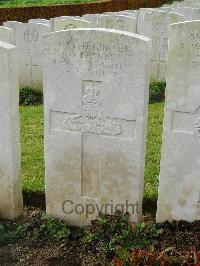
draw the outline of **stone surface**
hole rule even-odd
[[[117,30],[128,31],[126,32],[136,33],[136,28],[137,22],[136,18],[128,16],[122,15],[116,15],[112,14],[114,15],[103,15],[99,16],[98,21],[98,27],[103,28],[113,29]]]
[[[134,14],[136,17],[138,13],[138,10],[125,10],[121,12],[126,12]]]
[[[45,19],[41,19],[39,18],[37,19],[31,19],[28,21],[29,23],[44,24],[50,26],[50,20]]]
[[[85,14],[87,15],[83,15],[82,18],[85,20],[90,21],[93,27],[97,27],[98,23],[98,17],[102,15],[98,14]]]
[[[20,156],[20,145],[19,122],[19,107],[18,94],[17,71],[17,56],[16,47],[6,43],[0,42],[0,90],[0,160],[0,218],[9,219],[14,219],[22,214],[22,191],[20,177],[20,167],[21,163]]]
[[[14,44],[14,31],[12,29],[5,27],[0,26],[0,41],[2,42],[11,43],[9,44]]]
[[[21,22],[15,21],[7,21],[3,23],[3,26],[9,28],[13,30],[13,40],[12,44],[16,45],[16,31],[18,23],[19,24],[23,24]]]
[[[43,24],[27,23],[22,24],[18,24],[16,31],[16,44],[18,47],[19,69],[19,83],[22,88],[28,86],[34,89],[42,92],[43,82],[43,73],[42,69],[43,61],[43,42],[42,35],[51,32],[51,27]]]
[[[186,21],[195,20],[200,20],[200,8],[184,7],[176,7],[178,8],[174,8],[174,11],[177,13],[184,15]]]
[[[79,28],[88,28],[92,27],[91,22],[88,21],[83,19],[69,17],[67,18],[56,18],[52,20],[51,19],[52,25],[52,31],[56,31],[72,29]]]
[[[180,15],[181,14],[170,13],[159,11],[155,11],[151,12],[151,10],[141,9],[138,19],[137,33],[141,35],[146,36],[152,39],[152,62],[151,81],[166,81],[166,71],[168,52],[168,42],[169,28],[171,24],[178,22],[184,21],[184,16]]]
[[[103,212],[111,213],[117,208],[123,209],[118,204],[122,204],[124,208],[126,203],[138,205],[138,210],[128,209],[132,214],[131,219],[137,221],[141,213],[143,193],[143,184],[147,114],[148,101],[149,69],[151,43],[150,39],[126,32],[102,29],[77,29],[57,32],[45,36],[44,71],[45,126],[45,154],[46,176],[46,197],[47,213],[56,217],[65,218],[70,224],[79,225],[86,225],[98,215],[97,208]],[[95,211],[87,217],[85,209],[91,203],[90,212]],[[112,212],[111,206],[106,210],[105,204],[115,206]],[[71,208],[75,209],[70,215]],[[83,211],[80,203],[84,207]]]
[[[200,45],[200,21],[196,22],[188,22],[172,25],[169,38],[169,55],[167,79],[166,100],[165,109],[164,130],[159,187],[159,191],[157,215],[157,221],[188,220],[186,221],[200,220],[200,214],[200,147],[200,92],[199,88],[200,80],[200,53],[199,49]]]
[[[124,11],[121,11],[117,12],[106,12],[101,15],[115,15],[113,16],[119,15],[130,16],[136,18],[137,18],[137,12],[133,13],[133,12]]]
[[[174,12],[174,8],[169,6],[163,6],[158,9],[165,12]]]
[[[119,13],[118,11],[119,15],[121,15],[130,16],[136,18],[137,18],[137,11],[133,12],[124,11],[120,11]]]

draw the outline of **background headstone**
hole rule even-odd
[[[17,72],[17,54],[16,47],[6,43],[0,42],[0,90],[0,218],[9,219],[14,219],[21,215],[22,211],[22,192],[20,176],[21,161],[20,158],[20,144],[19,121],[19,104],[18,95]]]
[[[126,32],[136,33],[136,28],[137,22],[136,18],[123,15],[100,15],[98,19],[98,27],[103,28],[113,29],[117,30],[128,31]]]
[[[92,26],[90,22],[86,20],[82,19],[75,18],[70,17],[70,18],[58,18],[51,20],[52,24],[52,31],[56,31],[72,29],[79,28],[90,28]]]
[[[25,23],[23,24],[18,24],[16,32],[16,44],[18,48],[19,68],[19,81],[20,87],[31,87],[31,88],[42,92],[43,82],[43,73],[42,69],[43,61],[43,45],[44,47],[42,35],[50,32],[51,30],[50,26],[45,25],[41,24],[29,23]]]
[[[184,16],[180,15],[181,14],[170,13],[159,11],[152,12],[144,10],[146,11],[141,12],[139,16],[138,21],[137,33],[141,35],[146,36],[152,39],[152,54],[151,81],[166,81],[167,56],[168,58],[168,42],[169,28],[171,24],[184,21]]]
[[[7,21],[3,23],[3,26],[9,28],[13,30],[13,35],[14,36],[13,39],[14,37],[13,42],[12,44],[16,45],[16,35],[17,25],[22,24],[21,22],[15,21]]]
[[[50,26],[50,20],[45,19],[41,19],[39,18],[37,19],[31,19],[28,21],[29,23],[44,24]]]
[[[97,27],[98,23],[98,17],[102,15],[100,14],[86,14],[82,16],[83,19],[91,22],[91,23],[93,27]]]
[[[150,39],[125,32],[102,29],[79,29],[57,32],[45,36],[44,71],[45,128],[45,154],[46,176],[46,199],[47,213],[56,217],[64,218],[70,223],[76,225],[86,225],[97,216],[96,203],[100,209],[103,205],[101,212],[112,213],[111,209],[105,210],[105,204],[113,204],[115,209],[118,203],[125,207],[126,203],[133,204],[138,204],[138,211],[132,212],[131,219],[137,221],[140,215],[142,203],[146,131],[148,101],[149,69],[151,45]],[[95,207],[95,211],[87,217],[85,211],[81,214],[75,212],[68,214],[63,210],[63,203],[69,200],[73,202],[73,206],[67,203],[64,207],[75,208],[81,204],[85,209],[88,203]]]
[[[195,21],[171,25],[169,41],[169,55],[167,79],[166,100],[165,108],[164,129],[161,163],[159,190],[157,217],[158,222],[164,221],[181,220],[192,221],[200,219],[200,136],[200,91],[199,87],[200,81],[200,53],[199,49],[200,45],[200,21]]]
[[[14,31],[12,29],[5,27],[0,26],[0,41],[2,42],[11,43],[9,44],[14,44],[15,40],[14,42]]]
[[[182,15],[185,17],[185,20],[192,20],[193,13],[193,9],[190,7],[176,7],[175,9],[174,7],[174,12]]]

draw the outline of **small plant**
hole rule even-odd
[[[43,96],[42,94],[31,89],[31,88],[26,87],[24,88],[20,88],[19,91],[19,104],[22,105],[26,105],[24,106],[31,105],[35,105],[43,103]]]
[[[152,82],[150,85],[149,92],[150,96],[149,94],[149,102],[151,103],[163,101],[165,100],[165,96],[166,82]]]
[[[105,252],[107,256],[112,256],[116,254],[119,247],[123,247],[126,251],[133,248],[145,248],[152,245],[156,245],[160,236],[163,232],[162,228],[157,227],[153,222],[145,223],[141,223],[135,224],[129,222],[129,215],[116,212],[114,216],[106,215],[101,215],[99,219],[93,222],[92,227],[87,231],[83,240],[84,244],[89,248],[96,251],[96,252],[101,251]]]
[[[2,224],[0,224],[0,247],[6,245],[12,241],[13,237],[13,236],[12,232],[8,232]]]
[[[134,266],[139,265],[154,266],[161,265],[165,266],[176,265],[193,265],[197,266],[200,265],[200,252],[197,252],[195,248],[186,252],[185,254],[181,254],[171,247],[168,248],[163,251],[160,251],[152,249],[133,249],[129,251],[125,250],[124,248],[120,247],[118,250],[118,256],[114,257],[113,260],[113,264],[116,266]]]
[[[41,219],[41,225],[40,223],[37,227],[36,226],[32,232],[32,239],[35,241],[42,240],[44,241],[49,240],[53,240],[58,241],[64,238],[66,238],[70,235],[70,231],[68,227],[64,222],[53,218],[48,216],[49,215],[44,214]]]
[[[39,219],[33,219],[31,223],[27,223],[20,225],[16,226],[14,229],[7,231],[6,230],[4,226],[0,224],[0,246],[9,244],[10,243],[19,239],[27,239],[31,242],[38,243],[43,243],[48,240],[54,241],[58,241],[69,237],[70,233],[70,230],[66,223],[57,219],[51,218],[45,214]],[[73,237],[76,238],[76,235]]]

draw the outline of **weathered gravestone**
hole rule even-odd
[[[137,11],[133,12],[123,11],[119,11],[118,14],[121,15],[127,16],[130,17],[128,16],[132,17],[137,18]]]
[[[188,22],[177,24],[171,26],[169,41],[169,54],[166,97],[164,125],[164,130],[160,176],[158,205],[157,216],[157,221],[171,220],[184,220],[191,221],[200,219],[200,91],[199,87],[200,81],[200,24],[199,20],[194,22]]]
[[[166,6],[163,6],[159,8],[158,9],[165,12],[174,12],[174,8],[169,6],[170,7]],[[177,13],[177,12],[176,11],[176,13]]]
[[[178,2],[180,1],[174,1],[171,5],[171,7],[176,7],[183,6],[187,6],[187,3],[183,2],[185,1]]]
[[[90,22],[86,20],[77,18],[69,17],[67,18],[56,18],[51,20],[52,24],[52,31],[56,31],[72,29],[79,28],[90,28],[92,26]]]
[[[135,17],[137,17],[138,11],[139,10],[125,10],[120,12],[124,12],[133,13],[131,14],[135,15]]]
[[[22,192],[20,178],[20,145],[19,122],[19,118],[17,73],[17,55],[16,48],[10,44],[2,42],[0,42],[0,115],[0,218],[9,219],[14,219],[21,215],[22,211]]]
[[[136,33],[136,28],[137,22],[136,18],[128,16],[122,15],[100,15],[98,19],[98,27],[103,28],[114,29],[118,30],[127,31],[132,33]]]
[[[28,21],[29,23],[44,24],[50,26],[50,20],[45,19],[41,19],[39,18],[37,19],[31,19]]]
[[[91,23],[93,27],[97,27],[98,23],[98,19],[100,15],[101,17],[101,14],[86,14],[82,16],[83,19],[91,22]]]
[[[180,3],[182,5],[180,6],[184,6],[193,7],[200,6],[200,2],[199,1],[189,0],[188,1],[184,1]]]
[[[118,12],[107,12],[100,14],[103,15],[112,15],[110,16],[115,15],[113,16],[121,15],[119,16],[123,15],[126,16],[130,17],[128,16],[132,17],[137,18],[137,13],[130,12],[124,11],[120,11]]]
[[[184,7],[176,7],[178,8],[174,8],[174,11],[177,13],[184,15],[186,21],[187,19],[187,21],[194,20],[200,20],[200,8]]]
[[[70,20],[77,19],[82,19],[81,17],[77,16],[60,16],[51,18],[50,19],[51,30],[54,31],[54,21],[61,20],[65,20],[69,22]],[[71,28],[72,30],[73,28],[73,24]]]
[[[166,81],[167,56],[168,58],[168,42],[169,28],[171,24],[184,21],[184,16],[180,15],[181,14],[170,13],[159,11],[155,11],[153,12],[144,10],[140,12],[139,16],[138,21],[137,33],[141,35],[146,36],[152,39],[152,53],[151,80],[154,81]]]
[[[13,43],[12,44],[16,45],[16,32],[18,23],[19,24],[23,24],[21,22],[15,21],[7,21],[3,23],[3,26],[9,28],[13,30]]]
[[[56,217],[64,218],[70,223],[76,225],[86,225],[98,215],[98,211],[109,213],[113,213],[117,207],[124,211],[129,203],[130,205],[131,219],[137,221],[141,211],[142,204],[145,146],[149,77],[149,67],[151,44],[150,39],[140,36],[120,31],[101,29],[74,29],[76,30],[61,31],[45,36],[44,71],[45,126],[45,154],[46,176],[46,197],[47,213]],[[138,211],[132,209],[134,204],[138,206]]]
[[[41,24],[29,23],[24,24],[18,24],[16,30],[16,45],[18,46],[19,70],[19,82],[21,87],[28,86],[38,91],[42,91],[43,83],[43,73],[42,69],[43,61],[43,42],[42,35],[51,32],[50,26],[45,25]]]
[[[11,43],[9,44],[14,44],[14,31],[12,29],[5,27],[0,26],[0,41],[2,42]]]

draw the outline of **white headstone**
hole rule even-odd
[[[119,13],[119,15],[121,15],[130,16],[136,18],[137,18],[137,12],[133,13],[135,12],[121,11],[117,13]]]
[[[141,12],[138,19],[138,24],[137,33],[141,35],[146,36],[152,39],[152,63],[151,80],[156,81],[166,81],[166,72],[168,52],[168,42],[169,28],[171,24],[178,22],[184,21],[184,17],[180,14],[170,13],[159,11],[154,12]]]
[[[91,23],[93,27],[97,27],[98,23],[98,17],[102,15],[100,14],[87,14],[82,16],[83,19],[88,21],[91,22]]]
[[[21,22],[15,21],[7,21],[3,23],[3,26],[9,28],[13,30],[13,35],[14,36],[13,39],[14,37],[13,42],[12,44],[16,45],[16,29],[18,24],[23,24]]]
[[[123,15],[100,15],[98,19],[98,27],[103,28],[113,29],[125,31],[133,33],[136,33],[136,28],[137,22],[136,18]]]
[[[200,2],[199,1],[189,0],[187,1],[181,2],[181,5],[184,6],[192,7],[196,7],[200,6]]]
[[[192,20],[193,10],[191,7],[175,7],[174,10],[174,12],[182,15],[185,17],[185,20]]]
[[[44,24],[50,26],[50,20],[45,19],[41,19],[39,18],[37,19],[31,19],[28,21],[29,23]]]
[[[163,7],[170,7],[172,6],[168,4],[164,4],[164,5],[161,6]]]
[[[172,7],[185,6],[186,6],[186,3],[177,1],[174,1],[171,5]]]
[[[143,185],[146,129],[148,100],[149,70],[151,43],[150,39],[129,33],[120,31],[101,29],[74,29],[76,30],[61,31],[45,36],[44,71],[45,126],[45,154],[46,176],[46,197],[47,213],[56,217],[64,218],[70,223],[76,225],[86,225],[98,215],[98,208],[103,212],[112,213],[117,208],[126,208],[125,204],[138,204],[139,212],[128,209],[131,213],[131,219],[137,221],[140,215],[143,193]],[[108,207],[107,212],[104,204],[113,205],[113,211]],[[90,203],[89,214],[85,211]]]
[[[157,216],[157,221],[187,220],[188,221],[200,220],[200,137],[200,91],[199,87],[200,81],[200,53],[199,49],[200,45],[200,21],[195,21],[171,25],[169,40],[169,54],[166,97],[164,125],[163,145],[162,150],[159,189]]]
[[[111,15],[112,17],[112,15],[116,16],[119,15],[123,15],[132,17],[137,18],[137,12],[133,13],[133,12],[124,11],[121,11],[117,12],[106,12],[101,15]]]
[[[0,42],[0,115],[0,218],[9,219],[14,219],[22,214],[22,191],[20,177],[20,167],[21,163],[20,156],[20,145],[19,122],[19,105],[18,94],[17,71],[17,56],[16,47],[11,45],[11,44]]]
[[[199,8],[185,7],[180,7],[174,8],[174,11],[177,13],[184,15],[186,21],[195,20],[200,20],[200,5]]]
[[[166,12],[174,12],[174,8],[169,6],[169,7],[162,6],[164,7],[160,7],[159,10]]]
[[[126,12],[134,14],[136,17],[138,13],[138,10],[125,10],[122,12]]]
[[[70,17],[71,18],[64,18],[60,19],[56,18],[52,20],[52,31],[56,31],[72,29],[79,28],[89,28],[93,25],[90,24],[92,23],[88,21],[83,19],[74,18]]]
[[[43,61],[43,45],[44,47],[42,35],[51,32],[50,26],[49,26],[43,24],[27,23],[24,24],[18,24],[16,34],[16,44],[18,47],[19,69],[19,79],[20,87],[25,87],[27,86],[39,91],[42,91],[43,83],[43,73],[42,69]]]
[[[0,41],[2,42],[11,43],[9,44],[14,44],[15,40],[14,42],[14,31],[11,29],[6,27],[0,26]]]

